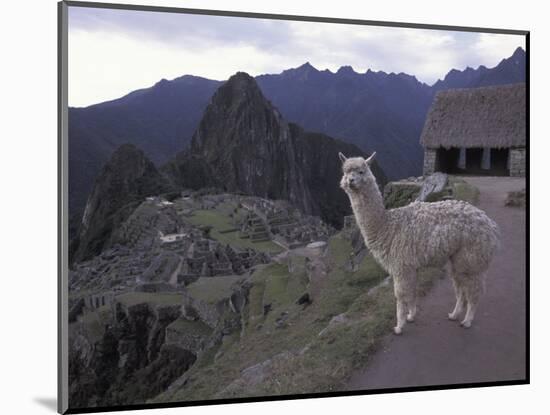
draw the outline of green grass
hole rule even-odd
[[[350,241],[346,239],[341,233],[336,235],[332,238],[329,241],[328,247],[332,261],[334,266],[339,267],[343,266],[348,259],[352,248]]]
[[[271,241],[254,242],[247,238],[246,239],[240,238],[238,231],[225,233],[222,232],[236,227],[229,214],[234,210],[229,206],[223,206],[223,204],[214,209],[210,210],[196,210],[192,216],[185,218],[191,224],[197,226],[203,226],[207,225],[212,227],[210,234],[212,238],[224,244],[228,244],[234,247],[243,249],[247,248],[251,248],[261,252],[274,253],[282,252],[283,248]]]
[[[251,319],[263,316],[263,304],[264,306],[263,297],[264,293],[266,284],[266,276],[262,269],[266,267],[265,266],[262,268],[258,267],[256,272],[252,275],[252,286],[249,293],[249,299],[248,314]],[[262,272],[258,271],[262,270]]]
[[[187,289],[190,296],[208,303],[214,304],[231,295],[233,286],[237,281],[245,279],[244,277],[238,276],[224,276],[222,277],[202,277],[188,286]]]
[[[117,301],[128,307],[143,303],[154,305],[179,305],[182,301],[182,295],[179,293],[157,293],[135,292],[129,292],[120,295],[116,297]]]
[[[287,304],[292,301],[287,290],[288,283],[291,277],[286,266],[279,264],[273,264],[263,269],[265,270],[261,271],[266,275],[263,297],[263,301],[264,305],[269,304],[274,308],[278,308],[279,306]]]
[[[476,205],[479,200],[479,191],[476,187],[464,182],[462,183],[458,182],[453,185],[453,192],[457,200],[462,200],[470,203]]]
[[[195,321],[191,321],[186,319],[182,317],[183,318],[179,318],[171,323],[166,327],[167,330],[171,330],[197,336],[206,336],[210,334],[212,330],[209,326],[199,320]]]
[[[392,192],[386,195],[384,202],[386,208],[391,209],[400,207],[405,206],[414,201],[419,194],[420,190],[419,186],[402,184],[400,185],[398,184],[393,186]]]

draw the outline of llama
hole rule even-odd
[[[445,266],[448,262],[456,297],[456,305],[448,316],[449,320],[457,320],[466,307],[466,313],[460,324],[467,329],[471,326],[479,299],[484,287],[485,274],[494,253],[499,245],[499,231],[497,225],[481,210],[466,202],[453,200],[430,203],[414,202],[404,207],[386,210],[377,184],[370,168],[375,152],[366,161],[363,157],[346,158],[343,154],[338,153],[343,165],[343,176],[340,184],[350,199],[353,212],[366,245],[380,265],[393,277],[397,323],[394,329],[395,334],[401,334],[405,323],[414,321],[416,313],[416,278],[418,269],[427,266]]]

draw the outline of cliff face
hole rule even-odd
[[[88,199],[78,234],[78,238],[73,247],[73,260],[79,261],[98,254],[109,242],[112,233],[133,211],[146,196],[156,195],[171,190],[170,186],[151,161],[149,161],[142,151],[130,144],[126,144],[117,149],[102,170]]]
[[[338,227],[343,225],[344,216],[351,214],[349,200],[347,196],[342,190],[339,185],[342,174],[341,160],[337,157],[339,151],[349,157],[367,155],[354,145],[335,139],[323,134],[308,132],[295,124],[289,123],[297,159],[306,184],[312,196],[312,202],[315,207],[315,213],[330,223]],[[380,185],[384,185],[387,181],[384,173],[377,163],[373,163],[372,170]]]
[[[349,202],[337,183],[342,173],[338,156],[339,150],[348,155],[366,155],[359,148],[322,134],[308,133],[298,126],[287,122],[278,111],[263,95],[253,78],[245,73],[237,73],[218,89],[211,100],[195,133],[189,150],[179,155],[174,162],[168,163],[163,169],[172,179],[174,184],[193,188],[215,186],[229,192],[240,192],[272,199],[286,199],[306,213],[322,216],[328,222],[339,225],[342,217],[349,212]],[[382,171],[376,166],[375,173],[381,182],[386,181]]]
[[[138,304],[127,306],[120,302],[115,302],[112,308],[103,308],[101,315],[103,326],[95,325],[84,320],[73,326],[69,353],[70,399],[72,408],[143,403],[149,398],[163,391],[195,362],[197,354],[174,344],[168,344],[165,339],[166,327],[178,319],[181,313],[181,308],[179,304],[159,306],[143,302]]]
[[[211,167],[213,175],[224,189],[231,192],[238,191],[272,199],[286,199],[308,214],[314,211],[312,197],[306,184],[297,159],[290,129],[288,124],[273,105],[264,98],[254,79],[245,73],[237,73],[215,93],[192,139],[190,153],[201,158]]]

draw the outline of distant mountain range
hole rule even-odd
[[[342,226],[344,216],[351,213],[347,196],[339,187],[341,163],[337,155],[339,151],[349,156],[367,156],[356,146],[320,133],[311,133],[292,123],[288,123],[277,109],[263,95],[255,79],[240,71],[220,86],[211,99],[192,138],[191,145],[159,169],[134,144],[123,144],[116,150],[100,172],[86,205],[77,236],[71,245],[71,258],[78,261],[94,256],[113,243],[112,236],[118,227],[147,196],[176,193],[184,189],[216,188],[223,192],[240,193],[272,199],[288,200],[304,213],[319,216],[325,221],[336,226]],[[382,186],[387,180],[375,162],[371,169]]]
[[[356,145],[364,151],[377,151],[379,163],[389,179],[421,174],[422,154],[419,139],[427,111],[436,92],[443,89],[505,84],[525,81],[525,52],[519,47],[511,57],[502,60],[495,68],[480,67],[476,69],[452,70],[444,78],[430,87],[410,75],[368,71],[359,75],[350,67],[342,67],[335,73],[317,70],[308,63],[275,75],[262,75],[255,78],[264,95],[280,112],[285,119],[311,131],[326,134]],[[73,229],[81,216],[95,180],[103,166],[120,145],[130,143],[139,147],[152,162],[159,166],[173,158],[175,154],[190,146],[191,140],[214,93],[224,82],[186,75],[171,81],[162,80],[150,88],[135,91],[119,99],[83,108],[69,108],[69,201]]]

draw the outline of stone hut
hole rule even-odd
[[[438,92],[427,116],[420,141],[424,148],[424,175],[429,175],[436,171],[452,174],[461,174],[515,176],[525,176],[526,164],[526,83],[515,84],[468,89],[455,89]]]

